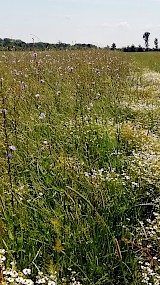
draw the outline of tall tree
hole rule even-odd
[[[114,43],[112,43],[111,48],[111,50],[115,50],[116,48],[116,44]]]
[[[156,51],[158,48],[158,38],[155,38],[154,43]]]
[[[143,34],[143,38],[145,42],[145,46],[147,50],[149,46],[149,40],[150,32],[146,32]]]

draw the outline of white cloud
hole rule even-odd
[[[129,22],[123,21],[125,22],[121,22],[115,25],[115,27],[125,28],[129,28],[131,26],[127,23]]]
[[[116,23],[114,24],[104,23],[99,26],[102,28],[128,28],[126,29],[130,28],[130,26],[128,22],[124,21],[122,22]]]

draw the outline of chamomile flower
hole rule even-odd
[[[22,271],[24,275],[28,275],[31,274],[31,269],[24,268],[26,269],[22,269],[24,270]]]

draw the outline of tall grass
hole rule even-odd
[[[76,277],[83,284],[140,284],[138,253],[129,246],[124,240],[136,241],[137,227],[140,222],[150,218],[152,209],[148,206],[158,194],[158,179],[159,170],[157,162],[146,162],[145,171],[143,165],[147,153],[157,156],[158,149],[158,127],[155,120],[159,115],[159,109],[152,114],[152,125],[150,112],[144,113],[140,110],[130,108],[145,97],[145,102],[155,95],[152,90],[140,90],[143,81],[142,74],[138,72],[133,62],[122,54],[100,50],[82,51],[47,51],[35,53],[29,52],[7,52],[1,54],[1,87],[0,91],[1,117],[0,146],[1,153],[0,170],[1,177],[0,188],[0,247],[7,251],[7,266],[14,259],[17,263],[17,269],[31,268],[34,276],[38,268],[48,274],[58,271],[59,282],[68,275],[68,267],[76,272]]]

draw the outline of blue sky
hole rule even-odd
[[[118,47],[134,44],[137,45],[139,44],[144,45],[143,34],[146,30],[150,32],[150,46],[153,46],[153,42],[155,37],[159,38],[160,43],[160,0],[2,0],[0,6],[0,38],[8,37],[11,38],[21,39],[27,42],[31,42],[34,36],[35,41],[41,41],[53,43],[60,41],[72,44],[76,42],[85,43],[92,43],[101,46],[111,45],[114,41]]]

